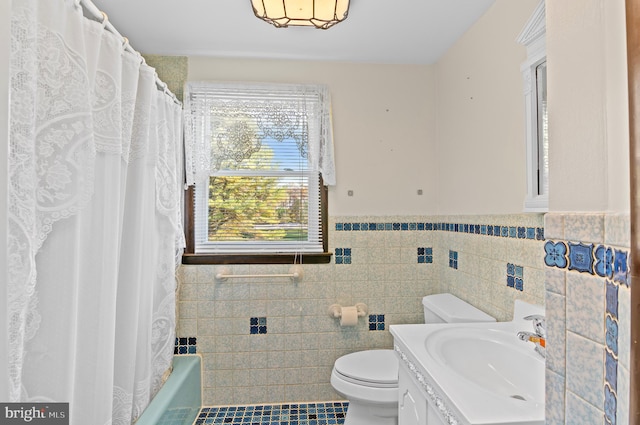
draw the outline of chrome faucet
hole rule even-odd
[[[545,318],[541,315],[532,315],[524,317],[525,320],[531,320],[533,325],[534,332],[521,331],[516,334],[520,340],[534,342],[535,346],[535,351],[544,358],[546,355],[546,335]]]

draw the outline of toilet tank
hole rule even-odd
[[[453,323],[476,322],[496,322],[495,318],[483,312],[457,297],[448,293],[425,296],[422,301],[424,310],[425,323]]]

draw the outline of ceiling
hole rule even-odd
[[[432,64],[493,4],[495,0],[351,0],[348,19],[327,30],[303,27],[276,28],[254,17],[250,0],[93,0],[94,4],[108,15],[110,21],[119,32],[128,39],[135,49],[146,54],[229,57],[236,58],[265,58],[408,64]]]

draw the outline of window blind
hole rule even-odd
[[[204,161],[206,173],[200,173],[196,180],[195,213],[196,253],[317,252],[323,252],[321,213],[321,173],[313,156],[318,155],[320,142],[323,136],[323,92],[303,85],[262,86],[244,85],[231,85],[226,83],[201,86],[189,91],[190,126],[198,146],[196,161]]]

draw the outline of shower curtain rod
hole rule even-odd
[[[123,43],[125,50],[126,50],[138,56],[142,62],[146,64],[144,57],[129,44],[128,38],[122,36],[116,28],[109,22],[107,14],[99,9],[91,0],[75,0],[77,7],[81,6],[96,19],[105,24],[105,28],[120,38]],[[178,105],[183,105],[177,98],[169,89],[166,83],[161,80],[156,71],[155,75],[156,81],[156,85]]]

